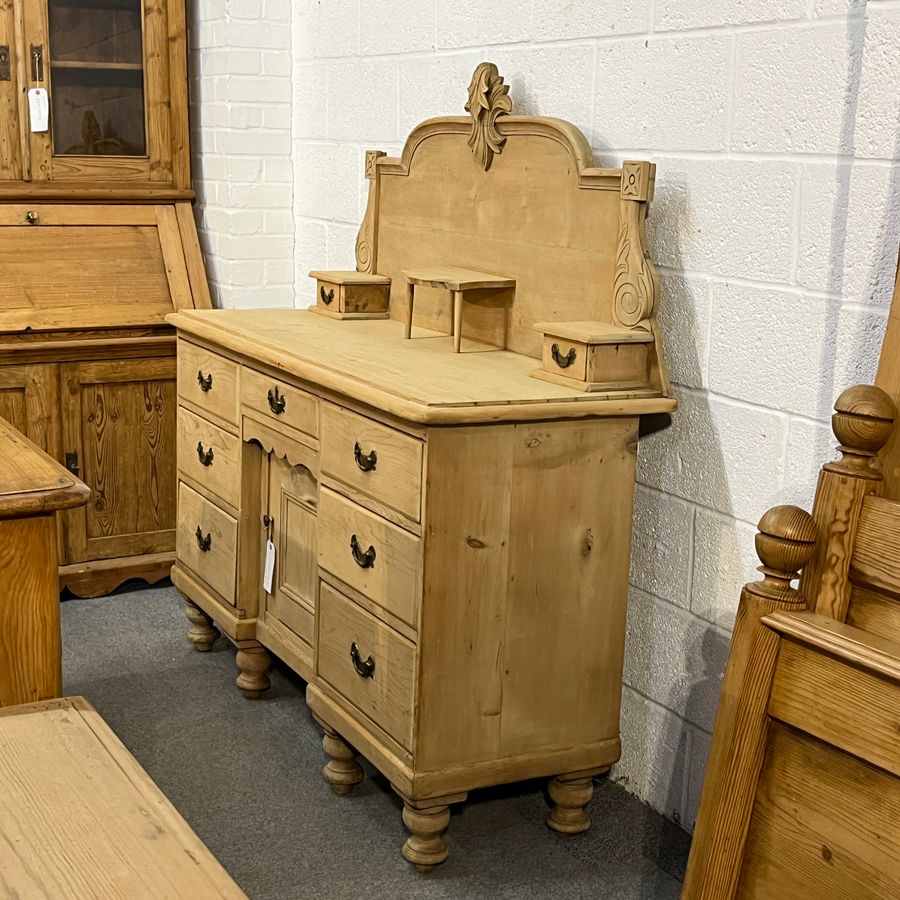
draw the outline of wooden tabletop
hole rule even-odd
[[[0,896],[53,899],[109,898],[183,898],[193,900],[212,898],[247,898],[90,704],[82,698],[76,697],[0,709]]]
[[[402,274],[408,282],[417,285],[439,287],[455,291],[463,291],[492,288],[505,288],[514,287],[516,283],[515,279],[490,273],[458,267],[441,266],[420,270],[403,270]]]
[[[91,493],[88,487],[14,428],[4,419],[0,418],[0,460],[4,461],[0,469],[0,519],[80,506],[86,503]]]
[[[537,359],[464,339],[462,353],[453,353],[451,336],[414,327],[412,340],[403,340],[403,324],[394,320],[334,320],[302,309],[252,310],[183,311],[166,318],[183,336],[201,339],[407,420],[431,424],[501,421],[522,421],[591,416],[617,416],[674,411],[677,403],[671,398],[614,398],[584,392],[532,378],[529,373],[541,364]]]

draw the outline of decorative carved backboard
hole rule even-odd
[[[399,159],[374,151],[367,152],[365,174],[370,183],[368,205],[356,245],[357,270],[391,277],[391,316],[405,320],[407,303],[402,270],[449,265],[495,273],[515,279],[516,288],[487,293],[466,308],[466,335],[534,357],[541,356],[541,336],[531,327],[537,322],[588,320],[653,330],[658,278],[645,247],[644,224],[654,186],[655,166],[647,161],[626,161],[621,169],[595,168],[588,141],[576,126],[556,118],[511,115],[512,101],[495,65],[484,62],[477,67],[469,87],[468,116],[438,117],[421,122],[410,134]],[[446,293],[427,287],[416,293],[416,324],[447,332],[451,323]]]
[[[900,260],[898,260],[898,267],[889,319],[880,358],[876,384],[890,394],[896,406],[900,410]],[[884,476],[883,495],[891,499],[900,500],[900,428],[895,428],[887,444],[880,453],[879,460]]]

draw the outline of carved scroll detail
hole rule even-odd
[[[378,159],[387,155],[381,151],[367,151],[365,158],[365,178],[370,181],[369,186],[366,211],[360,226],[355,248],[356,264],[357,271],[369,274],[375,274],[377,262],[377,222],[380,185],[379,175],[376,163]]]
[[[652,195],[653,166],[645,162],[624,162],[620,194],[620,224],[618,236],[614,285],[614,321],[622,326],[631,327],[653,316],[659,289],[658,275],[646,248],[644,232],[648,201]]]
[[[477,65],[468,89],[469,99],[464,109],[472,115],[472,131],[468,141],[475,157],[484,170],[489,169],[494,155],[501,152],[506,139],[497,128],[497,120],[500,115],[510,113],[512,109],[511,99],[508,95],[509,89],[494,63],[485,62]]]

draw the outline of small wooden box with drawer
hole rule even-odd
[[[317,281],[315,311],[328,316],[341,319],[364,318],[389,318],[389,308],[391,279],[383,276],[352,271],[313,271],[308,274]]]
[[[618,327],[597,322],[542,322],[533,327],[542,334],[542,367],[532,372],[533,377],[591,392],[605,391],[650,390],[650,349],[655,342],[651,331]]]

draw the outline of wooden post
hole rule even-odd
[[[411,336],[413,319],[414,301],[415,285],[410,282],[407,285],[407,318],[405,324],[405,338],[410,340]]]
[[[742,591],[714,731],[714,736],[681,900],[730,900],[735,896],[752,807],[765,748],[768,704],[780,637],[760,623],[762,618],[775,611],[798,611],[806,607],[803,597],[790,583],[812,555],[817,530],[811,515],[794,506],[778,506],[766,512],[760,521],[755,545],[762,564],[763,581],[745,585]]]
[[[868,385],[860,385],[845,390],[837,399],[831,427],[839,442],[840,459],[826,464],[820,474],[813,511],[817,532],[815,553],[803,573],[800,584],[800,593],[809,600],[809,609],[839,621],[846,619],[850,595],[849,566],[857,527],[864,498],[881,486],[882,473],[872,466],[873,459],[890,437],[895,414],[894,402],[882,389]]]

